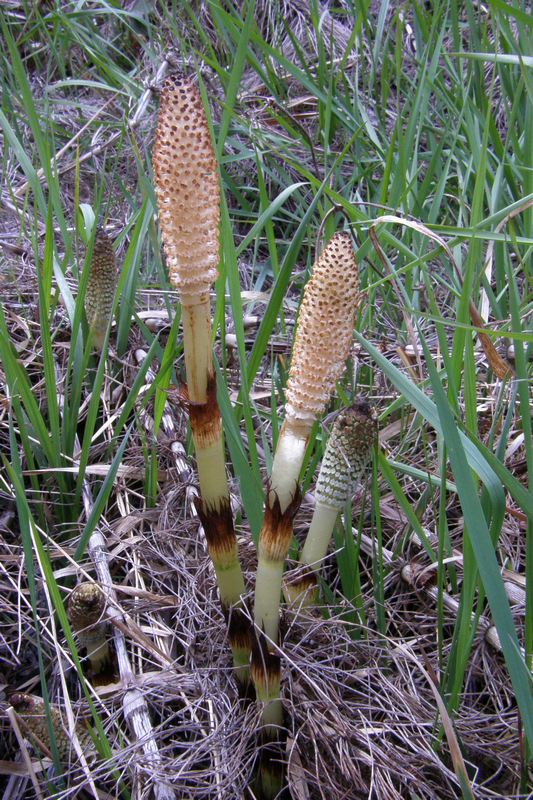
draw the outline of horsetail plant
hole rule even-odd
[[[98,228],[96,232],[84,301],[84,305],[88,324],[92,335],[92,343],[99,351],[103,347],[107,330],[112,313],[117,276],[117,269],[115,256],[111,240],[102,228]]]
[[[106,599],[103,591],[99,584],[94,582],[85,582],[77,585],[70,594],[67,609],[69,621],[81,647],[85,648],[87,659],[92,677],[96,676],[103,672],[110,666],[111,658],[109,643],[109,624],[104,617],[106,605]]]
[[[17,692],[11,695],[9,700],[25,733],[40,750],[47,750],[51,755],[52,747],[50,733],[52,732],[60,761],[64,764],[68,763],[71,756],[72,746],[72,737],[63,719],[62,713],[55,704],[48,704],[49,714],[47,714],[47,706],[40,696]],[[81,722],[76,722],[75,731],[81,748],[87,761],[93,761],[98,755],[91,735],[87,726]]]
[[[263,702],[263,723],[273,733],[282,723],[282,710],[280,698],[280,665],[275,650],[278,640],[279,609],[283,571],[292,535],[292,522],[299,505],[299,476],[312,424],[323,412],[343,371],[349,353],[359,297],[357,265],[349,233],[337,233],[332,237],[314,266],[312,276],[305,288],[300,309],[286,394],[286,414],[275,453],[267,497],[263,527],[260,533],[254,615],[257,628],[266,635],[254,649],[252,659],[252,673],[258,699]]]
[[[243,689],[247,686],[249,674],[250,631],[242,600],[245,589],[230,504],[221,419],[216,394],[216,382],[213,363],[210,289],[217,276],[219,252],[220,191],[217,166],[206,116],[198,89],[191,80],[174,74],[167,77],[163,83],[153,155],[155,186],[163,244],[171,283],[178,290],[181,301],[186,379],[191,430],[195,447],[201,496],[198,509],[217,578],[222,607],[229,620],[229,636],[237,678]]]
[[[317,574],[327,550],[337,519],[345,504],[354,493],[357,485],[367,469],[377,434],[377,416],[365,398],[357,398],[352,406],[342,409],[337,416],[325,450],[315,490],[316,504],[308,533],[299,558],[300,567],[284,583],[284,595],[289,602],[309,605],[316,601]]]

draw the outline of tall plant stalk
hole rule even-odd
[[[322,562],[325,557],[336,522],[345,504],[355,491],[357,484],[364,474],[369,464],[372,449],[377,437],[377,415],[364,398],[357,398],[352,406],[342,409],[337,416],[325,450],[315,490],[315,507],[309,530],[299,558],[300,567],[285,581],[284,594],[288,601],[308,605],[316,601],[317,576]]]
[[[170,280],[179,292],[182,310],[185,364],[191,430],[195,447],[200,488],[199,512],[217,579],[222,607],[229,621],[229,636],[237,678],[243,687],[248,683],[250,644],[249,626],[242,607],[245,589],[231,512],[220,411],[217,402],[212,350],[212,329],[210,303],[210,290],[217,276],[219,253],[220,193],[217,166],[207,121],[200,94],[191,79],[172,75],[166,78],[162,88],[153,160],[159,220]]]
[[[252,674],[258,699],[263,702],[263,721],[273,736],[283,720],[280,696],[280,666],[276,651],[278,641],[279,611],[283,570],[292,535],[292,522],[299,505],[299,476],[310,431],[315,420],[322,414],[341,375],[350,349],[355,318],[359,299],[357,267],[349,233],[337,233],[332,238],[315,264],[312,276],[305,289],[301,305],[286,393],[286,415],[276,449],[267,497],[264,522],[260,535],[254,613],[256,625],[264,636],[252,654]]]

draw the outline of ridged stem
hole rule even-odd
[[[292,519],[296,511],[294,504],[299,492],[299,477],[309,434],[314,422],[323,412],[344,369],[351,344],[354,321],[359,299],[357,266],[350,236],[344,232],[333,236],[314,265],[312,276],[305,288],[299,314],[286,393],[286,418],[282,427],[275,454],[267,500],[265,518],[260,534],[254,615],[256,626],[277,644],[279,608],[281,593],[281,577],[292,534]]]
[[[259,540],[254,613],[259,640],[252,650],[252,675],[258,700],[262,703],[263,736],[267,744],[258,769],[258,789],[262,798],[275,798],[283,787],[283,711],[280,694],[280,660],[277,650],[279,631],[279,613],[284,566],[292,536],[293,520],[300,503],[299,478],[309,435],[314,422],[323,412],[344,367],[351,343],[354,320],[359,298],[357,269],[350,237],[346,234],[337,234],[331,240],[314,266],[312,277],[306,286],[300,310],[286,395],[286,416],[277,445],[267,497],[264,520]]]
[[[245,587],[239,560],[237,545],[230,508],[229,484],[227,479],[223,435],[220,413],[216,396],[216,384],[214,376],[211,334],[212,330],[209,297],[201,299],[184,295],[182,299],[182,317],[187,388],[189,402],[191,430],[195,447],[202,509],[201,513],[207,539],[209,552],[216,572],[221,601],[225,609],[234,604],[240,604]]]
[[[279,610],[284,566],[292,536],[293,520],[300,504],[299,487],[297,483],[290,496],[289,504],[282,510],[278,495],[272,489],[269,495],[263,526],[260,534],[254,610],[256,625],[261,629],[260,647],[252,651],[252,675],[258,701],[262,703],[262,719],[266,736],[275,739],[283,721],[283,714],[280,696],[280,661],[275,649],[278,641],[279,625]],[[277,487],[282,485],[280,473],[276,472],[275,478]],[[291,468],[296,470],[296,463],[291,459]],[[302,460],[305,450],[304,443],[300,441],[302,448]]]
[[[296,512],[299,494],[299,476],[304,457],[310,426],[306,426],[286,420],[281,430],[274,460],[268,494],[266,511],[262,529],[260,533],[254,609],[255,622],[272,642],[277,643],[279,624],[279,609],[283,571],[292,535],[292,520]]]
[[[222,426],[216,395],[216,381],[209,374],[206,378],[206,401],[202,403],[189,403],[190,424],[195,446],[200,492],[198,511],[205,533],[210,557],[216,574],[222,608],[229,621],[229,637],[237,679],[243,688],[249,681],[250,634],[248,622],[243,610],[243,597],[245,593],[245,585],[239,558],[237,541],[233,524],[226,470]]]
[[[189,402],[204,404],[207,400],[207,385],[209,380],[213,375],[213,364],[211,311],[209,295],[198,299],[185,296],[181,298],[184,351],[185,364]]]
[[[318,569],[326,554],[337,519],[342,509],[337,506],[331,506],[318,501],[315,507],[311,523],[306,540],[299,559],[302,564],[308,565],[313,567],[313,569]]]

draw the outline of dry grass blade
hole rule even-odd
[[[454,766],[454,770],[460,781],[464,800],[474,800],[474,795],[460,746],[448,711],[439,691],[435,674],[430,665],[428,663],[428,669],[423,668],[407,647],[401,645],[397,645],[405,655],[416,662],[418,668],[422,673],[428,682],[438,707],[441,720],[449,746],[451,758]]]

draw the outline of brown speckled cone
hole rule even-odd
[[[159,218],[170,281],[183,296],[193,298],[205,295],[216,278],[219,255],[220,190],[216,162],[206,117],[199,92],[191,79],[172,75],[167,77],[162,87],[157,130],[153,153],[156,193],[159,211]]]
[[[306,286],[300,308],[288,382],[286,392],[288,418],[311,423],[322,413],[331,396],[336,382],[342,374],[352,341],[352,335],[359,299],[359,283],[354,251],[349,234],[342,232],[333,236],[314,265],[312,276]]]
[[[104,615],[106,604],[106,598],[99,584],[94,582],[84,582],[79,584],[74,588],[69,597],[67,612],[73,631],[77,634],[80,646],[85,648],[92,676],[99,674],[109,667],[111,660],[111,655],[108,638],[109,634],[109,625]]]
[[[77,585],[72,591],[69,597],[68,606],[68,617],[74,631],[77,632],[100,622],[106,606],[105,596],[98,584],[90,582],[85,582]]]

